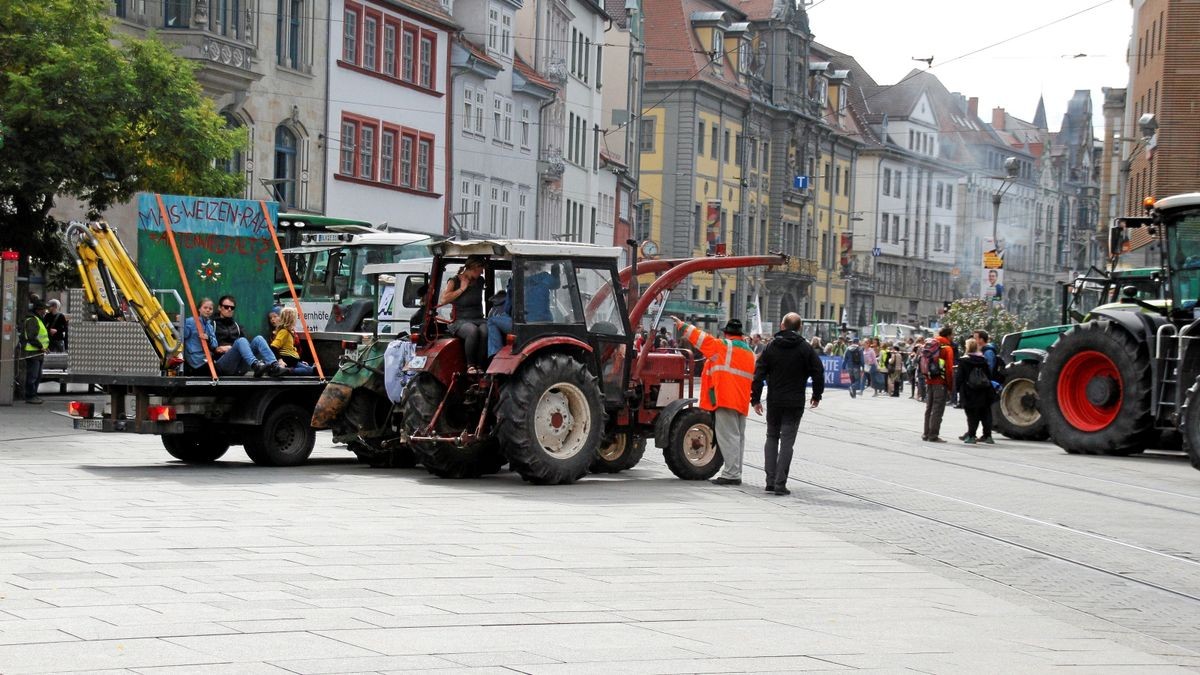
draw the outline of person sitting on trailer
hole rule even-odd
[[[257,378],[267,374],[274,377],[283,375],[286,371],[282,361],[277,360],[269,345],[263,337],[257,335],[251,342],[244,337],[237,337],[224,352],[219,351],[217,334],[218,330],[212,318],[214,307],[211,298],[203,298],[197,309],[200,316],[203,330],[212,356],[216,359],[213,364],[218,375],[241,375],[252,370]],[[184,375],[208,375],[207,360],[194,317],[187,317],[184,322]],[[232,306],[226,311],[231,312],[234,305],[231,299],[223,299],[222,303]]]
[[[275,332],[270,346],[278,355],[279,359],[289,368],[295,367],[300,360],[298,350],[296,346],[296,336],[294,332],[294,326],[298,319],[297,312],[294,307],[283,307],[274,321]]]

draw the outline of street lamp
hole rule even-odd
[[[1020,166],[1017,157],[1006,157],[1003,163],[1006,175],[1002,177],[994,177],[1002,180],[1001,184],[997,191],[992,195],[993,211],[993,247],[998,247],[998,221],[1001,202],[1004,195],[1015,182],[1020,170]]]

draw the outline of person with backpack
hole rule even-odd
[[[965,356],[959,363],[958,380],[961,406],[966,414],[968,426],[967,432],[959,438],[966,444],[984,443],[994,444],[992,437],[992,420],[991,409],[994,398],[992,369],[981,350],[978,339],[971,338],[966,341]],[[977,439],[976,432],[982,422],[982,436]]]
[[[885,366],[887,375],[887,382],[886,393],[893,397],[899,397],[902,385],[904,369],[904,354],[902,350],[902,343],[898,342],[888,348]]]
[[[941,443],[946,441],[938,436],[947,401],[947,393],[954,388],[954,350],[952,345],[953,329],[949,326],[942,326],[936,338],[927,339],[921,350],[919,367],[926,384],[924,423],[922,440],[930,442]]]
[[[972,336],[977,342],[981,353],[987,362],[993,380],[996,380],[1003,370],[1004,364],[995,346],[990,343],[988,333],[984,330],[980,329],[974,331]]]
[[[879,371],[879,354],[877,350],[877,342],[873,337],[867,341],[864,351],[864,366],[870,385],[873,389],[873,396],[877,396],[879,391],[878,379]]]
[[[850,375],[850,394],[853,399],[863,392],[863,381],[864,353],[860,345],[860,340],[856,336],[845,352],[842,359],[842,369]]]

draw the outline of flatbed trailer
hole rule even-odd
[[[160,435],[168,454],[186,463],[210,463],[222,457],[231,445],[242,445],[254,463],[271,466],[294,466],[306,462],[315,444],[315,431],[309,424],[313,409],[326,383],[316,377],[295,376],[273,379],[260,379],[250,376],[228,377],[216,381],[206,377],[177,377],[129,374],[71,374],[66,377],[69,382],[103,387],[107,401],[100,411],[86,401],[71,401],[68,411],[75,429],[100,432]]]

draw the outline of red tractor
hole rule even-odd
[[[450,271],[474,257],[485,258],[485,298],[506,287],[510,293],[512,329],[484,372],[469,372],[463,340],[450,334],[446,318],[430,310],[417,338],[417,354],[406,367],[416,375],[404,391],[402,440],[426,469],[441,477],[464,478],[497,472],[506,462],[527,481],[538,484],[564,484],[578,480],[589,472],[616,472],[633,467],[642,457],[647,438],[653,436],[673,474],[688,481],[710,478],[722,465],[710,413],[693,407],[692,351],[684,349],[633,350],[634,330],[656,297],[663,297],[690,273],[787,263],[784,255],[725,257],[646,261],[618,275],[619,248],[554,242],[473,240],[441,242],[433,246],[434,258],[424,306],[433,308]],[[621,282],[648,273],[659,275],[642,296],[625,292]],[[534,280],[549,272],[554,278],[546,308],[546,284]]]

